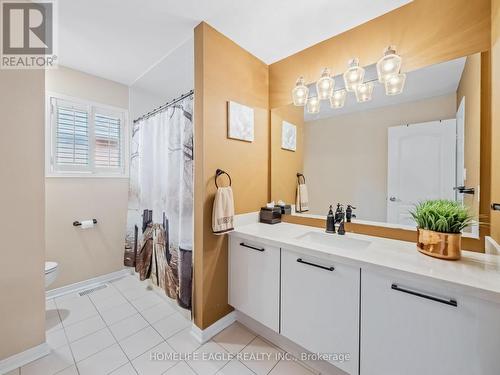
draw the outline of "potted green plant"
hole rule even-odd
[[[467,207],[458,202],[449,200],[430,200],[419,203],[410,213],[417,224],[418,239],[417,240],[417,247],[420,252],[424,254],[442,259],[455,260],[460,259],[461,243],[462,230],[473,222],[473,217]]]

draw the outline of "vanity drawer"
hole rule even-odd
[[[228,299],[231,306],[277,332],[279,331],[279,300],[280,248],[271,247],[254,241],[245,240],[231,235],[229,242],[229,292]]]
[[[451,375],[488,375],[500,373],[500,358],[497,353],[500,346],[500,305],[454,292],[433,281],[398,277],[394,277],[363,269],[362,276],[361,335],[361,375],[398,375],[402,374],[415,375],[428,374]]]
[[[350,374],[358,374],[359,318],[360,268],[350,266],[328,260],[302,255],[282,248],[281,316],[281,334],[313,353],[338,354],[349,354],[349,360],[339,360],[331,357],[330,362],[337,367]]]

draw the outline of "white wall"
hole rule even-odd
[[[130,96],[130,108],[131,118],[134,119],[147,112],[185,93],[194,88],[194,38],[191,38],[177,48],[142,75],[131,87]]]
[[[60,271],[58,278],[51,287],[58,287],[119,270],[123,263],[123,247],[125,235],[128,198],[128,178],[56,177],[47,177],[45,181],[46,197],[46,259],[58,262]],[[129,95],[127,86],[68,68],[60,67],[46,72],[46,90],[121,108],[128,109]],[[72,221],[95,218],[99,221],[95,229],[83,230],[72,226]]]
[[[429,99],[343,115],[305,123],[304,129],[304,173],[307,179],[309,198],[310,213],[327,215],[329,205],[338,203],[351,204],[357,207],[356,214],[358,219],[378,221],[386,221],[387,171],[387,129],[392,126],[443,119],[454,118],[456,114],[456,93]]]

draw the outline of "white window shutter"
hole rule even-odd
[[[117,169],[121,168],[122,162],[122,120],[120,116],[105,114],[96,109],[94,117],[95,140],[94,157],[95,168]]]
[[[49,116],[50,122],[50,146],[51,154],[47,161],[48,173],[53,175],[78,176],[89,176],[120,177],[128,175],[126,169],[127,164],[125,152],[127,152],[126,142],[127,134],[126,124],[127,120],[127,114],[126,110],[96,104],[84,100],[50,96]]]
[[[89,166],[89,115],[87,109],[61,100],[56,100],[54,104],[55,128],[54,130],[55,134],[54,139],[55,143],[54,152],[56,169],[63,170],[67,170],[84,169]]]

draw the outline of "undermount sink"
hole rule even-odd
[[[349,250],[361,250],[366,248],[372,243],[369,241],[345,237],[340,236],[336,234],[332,234],[317,232],[308,232],[295,238],[298,240],[331,247],[333,248]]]

